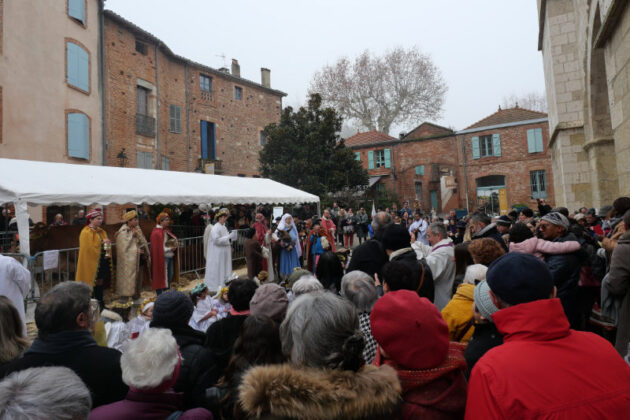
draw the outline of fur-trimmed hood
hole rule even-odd
[[[240,395],[239,405],[250,418],[313,419],[387,419],[394,418],[401,402],[401,386],[396,372],[392,367],[367,365],[357,372],[325,369],[297,368],[286,364],[254,367],[246,374],[239,389]]]

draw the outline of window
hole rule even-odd
[[[390,149],[383,149],[381,150],[368,151],[368,169],[372,169],[384,167],[391,168]]]
[[[244,174],[237,174],[238,177],[246,177],[246,175]]]
[[[88,118],[85,114],[78,112],[69,112],[67,115],[67,140],[68,156],[83,159],[89,159],[90,149],[90,122]]]
[[[66,76],[68,84],[85,92],[89,94],[90,88],[89,68],[90,69],[88,52],[79,45],[73,42],[68,41],[66,44],[67,55],[66,60]]]
[[[170,159],[164,156],[162,156],[161,159],[161,169],[164,170],[170,170]]]
[[[424,165],[420,165],[415,167],[415,174],[418,175],[423,176],[424,174]]]
[[[142,135],[150,137],[155,137],[155,118],[149,116],[149,106],[148,106],[150,90],[141,86],[137,86],[137,104],[136,127],[136,133]]]
[[[68,16],[85,25],[85,4],[86,6],[85,0],[68,0]]]
[[[375,190],[377,194],[382,195],[386,193],[386,188],[384,184],[379,182],[375,184]]]
[[[481,157],[492,157],[490,156],[501,157],[501,143],[499,134],[491,134],[493,135],[476,136],[472,138],[472,143],[473,159],[478,159]]]
[[[355,160],[360,161],[361,161],[361,153],[359,152],[355,152]]]
[[[147,45],[141,41],[137,39],[135,41],[135,50],[141,54],[144,55],[148,54],[147,53]]]
[[[216,160],[216,137],[215,124],[211,122],[204,121],[200,121],[201,141],[201,155],[202,159],[209,160]]]
[[[141,86],[137,86],[137,114],[148,115],[148,107],[149,89],[145,88]]]
[[[420,202],[422,202],[422,183],[420,182],[416,182],[415,185],[415,193],[416,199]]]
[[[170,131],[174,133],[181,133],[181,107],[174,105],[169,105],[169,113],[170,127]]]
[[[547,198],[546,183],[546,175],[544,170],[530,171],[530,178],[531,194],[532,198]]]
[[[238,100],[242,100],[242,88],[237,86],[235,86],[235,92],[234,90],[235,95],[235,99]]]
[[[265,146],[266,142],[266,137],[263,131],[260,131],[260,144],[261,146]]]
[[[201,91],[206,92],[212,92],[212,78],[208,76],[204,75],[199,75],[200,81],[200,87]]]
[[[531,129],[527,130],[527,135],[528,153],[535,153],[544,151],[543,145],[542,128],[537,128],[535,129]]]
[[[137,151],[137,168],[152,169],[153,167],[153,155],[151,152],[147,152]]]

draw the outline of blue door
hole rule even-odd
[[[432,209],[433,209],[437,212],[439,211],[438,206],[438,200],[437,191],[435,190],[431,191],[430,190],[430,195],[431,205]]]
[[[201,153],[202,159],[212,160],[216,160],[216,145],[215,128],[215,124],[211,122],[203,121],[203,119],[200,123],[201,141]]]

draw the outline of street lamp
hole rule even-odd
[[[117,158],[119,161],[119,166],[121,167],[125,167],[127,162],[128,158],[125,152],[125,148],[121,148],[123,149],[118,153]]]

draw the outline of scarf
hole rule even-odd
[[[90,331],[86,330],[76,330],[74,331],[65,331],[50,335],[45,338],[37,337],[29,349],[24,354],[51,354],[72,353],[78,349],[98,346]]]

